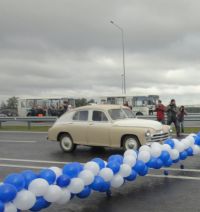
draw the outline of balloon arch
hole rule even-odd
[[[39,211],[50,206],[52,203],[59,204],[65,204],[72,199],[76,197],[81,198],[87,198],[94,191],[110,193],[111,188],[118,188],[128,181],[134,181],[139,176],[145,176],[148,172],[149,168],[158,169],[162,167],[168,167],[181,160],[185,160],[186,158],[200,153],[200,132],[197,134],[191,134],[180,141],[176,139],[169,139],[164,142],[164,144],[154,143],[150,146],[145,145],[141,146],[138,152],[131,150],[127,150],[122,157],[122,155],[113,155],[109,157],[107,162],[99,158],[95,158],[87,163],[83,164],[76,162],[66,164],[62,169],[57,167],[52,167],[42,170],[38,173],[36,173],[31,170],[26,170],[19,173],[13,173],[7,176],[0,185],[0,212],[14,212],[26,210],[35,211]]]

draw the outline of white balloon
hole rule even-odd
[[[27,190],[22,190],[18,192],[16,197],[13,201],[13,203],[18,209],[23,210],[27,210],[31,209],[34,205],[36,201],[36,196],[31,192]]]
[[[65,188],[66,189],[62,189],[61,195],[60,199],[55,202],[60,205],[66,204],[70,199],[71,197],[71,194],[69,190]]]
[[[161,148],[161,144],[157,142],[153,142],[151,145],[151,148]]]
[[[128,150],[127,150],[124,152],[124,156],[132,155],[133,156],[136,158],[137,158],[137,154],[134,150],[130,149]]]
[[[132,170],[130,166],[126,164],[122,164],[121,166],[120,164],[120,169],[118,173],[119,174],[123,177],[128,177],[131,173]]]
[[[189,139],[182,139],[181,141],[185,146],[186,149],[192,146],[192,144]]]
[[[185,139],[189,140],[191,144],[191,146],[195,144],[195,140],[193,136],[190,135],[185,138]]]
[[[178,159],[179,155],[179,151],[175,149],[172,149],[170,153],[170,157],[173,161],[174,160]]]
[[[30,191],[36,195],[37,196],[43,196],[48,191],[49,187],[49,185],[47,181],[41,178],[38,178],[34,180],[29,184],[28,189]]]
[[[136,160],[135,156],[131,155],[126,155],[125,157],[124,155],[123,162],[123,163],[129,165],[131,167],[132,167],[136,164]]]
[[[49,202],[56,202],[60,199],[62,195],[62,191],[60,187],[56,185],[50,185],[48,190],[46,194],[44,195],[44,199]]]
[[[69,186],[67,188],[71,193],[76,194],[80,193],[84,188],[84,183],[82,179],[78,178],[74,178],[72,179],[71,180]]]
[[[155,157],[159,157],[160,156],[162,151],[161,147],[157,146],[151,146],[151,152],[150,150],[151,156]]]
[[[150,152],[148,151],[140,151],[138,155],[138,160],[140,160],[146,163],[150,160],[151,156]]]
[[[84,166],[85,171],[86,170],[90,170],[94,175],[97,175],[100,170],[99,165],[95,162],[93,161],[89,161],[91,162],[87,162]]]
[[[180,152],[184,151],[185,149],[185,145],[183,143],[179,142],[178,141],[175,145],[174,149],[176,149]]]
[[[11,202],[6,204],[5,205],[4,212],[17,212],[17,210],[16,206],[12,203]]]
[[[93,172],[92,172],[89,170],[84,170],[80,172],[78,177],[83,180],[84,184],[86,185],[90,185],[94,180],[94,176]]]
[[[58,167],[52,167],[48,168],[51,169],[56,175],[56,179],[60,176],[62,175],[62,169]]]
[[[118,188],[123,185],[124,181],[123,177],[121,175],[117,174],[116,174],[111,181],[111,186],[115,188]]]
[[[163,144],[162,146],[162,150],[170,152],[171,150],[171,149],[170,145],[166,144]]]
[[[200,153],[200,147],[198,145],[194,145],[192,146],[193,152],[193,154],[196,155]]]
[[[150,146],[146,145],[144,145],[139,148],[139,152],[142,151],[146,151],[150,152]]]
[[[109,168],[104,168],[100,170],[99,175],[100,176],[107,182],[111,181],[111,179],[112,179],[114,175],[112,170]]]

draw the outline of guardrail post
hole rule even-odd
[[[0,128],[2,128],[2,122],[0,122]]]
[[[31,121],[26,122],[28,123],[28,128],[30,131],[31,127]]]

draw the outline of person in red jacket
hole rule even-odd
[[[165,106],[163,105],[161,100],[158,100],[158,104],[156,105],[156,109],[155,110],[157,114],[157,121],[162,122],[160,123],[165,124],[165,113],[164,115],[165,111]]]

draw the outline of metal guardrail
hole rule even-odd
[[[31,124],[34,123],[40,123],[38,122],[46,123],[54,123],[57,119],[59,117],[55,117],[48,116],[44,117],[0,117],[0,128],[2,127],[2,123],[7,122],[13,121],[20,122],[26,122],[29,130],[31,128]],[[189,115],[185,116],[185,122],[196,121],[200,121],[200,114],[187,114]],[[145,119],[156,120],[156,116],[154,115],[145,116],[141,115],[143,116],[136,116],[136,118],[143,119]]]

